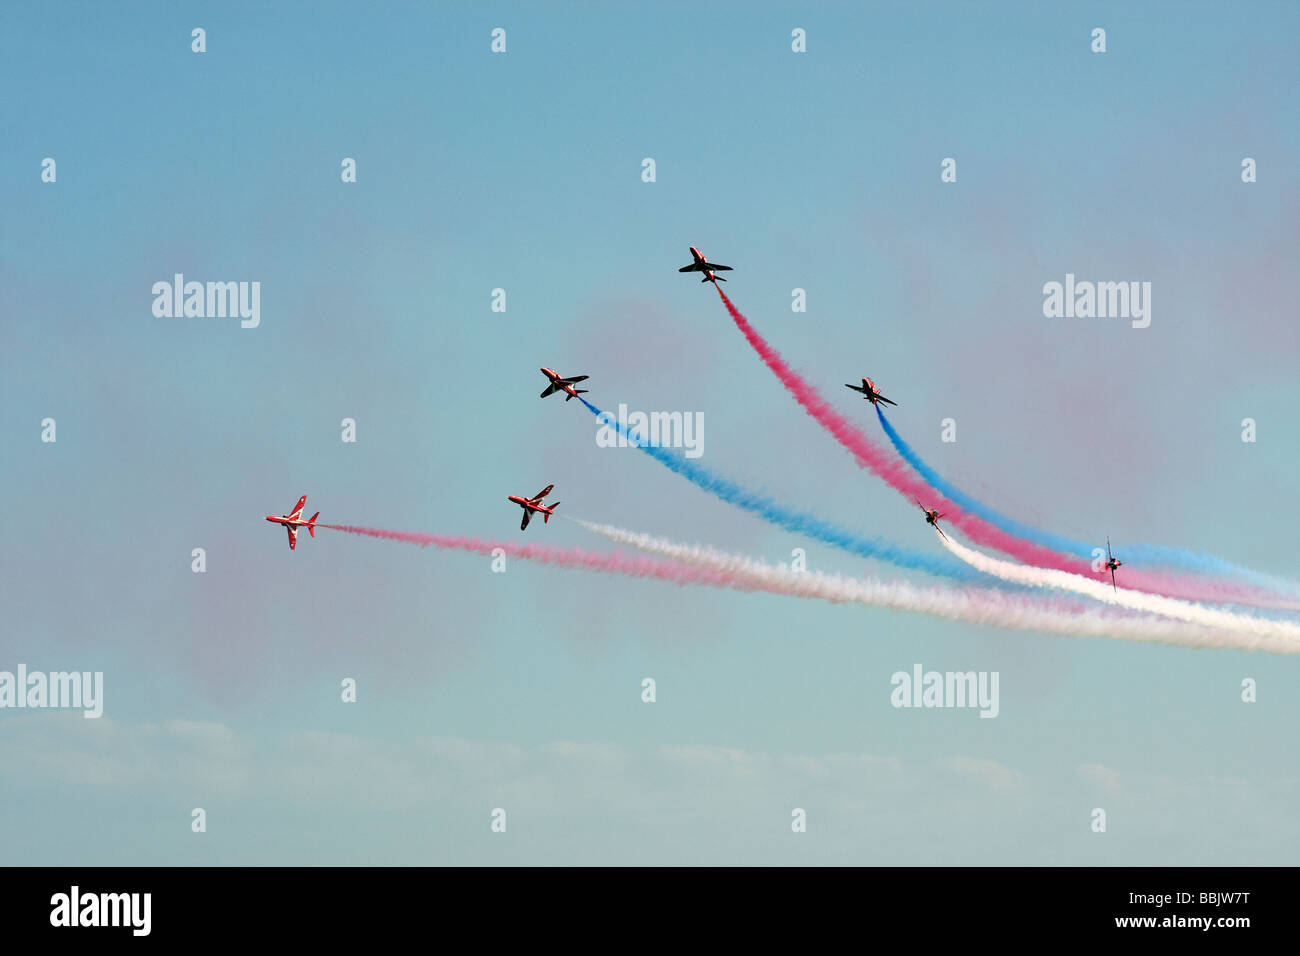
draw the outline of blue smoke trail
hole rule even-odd
[[[617,419],[578,396],[580,401],[602,422],[626,437],[629,444],[640,449],[692,483],[725,501],[757,515],[789,531],[809,536],[863,557],[881,559],[899,566],[964,581],[989,580],[987,576],[946,555],[931,555],[902,548],[881,539],[858,537],[810,513],[792,511],[784,508],[768,497],[751,492],[680,455],[648,443],[635,431],[630,432]]]
[[[897,453],[911,465],[934,489],[966,510],[1005,532],[1059,552],[1092,559],[1095,545],[1074,540],[1015,521],[966,494],[945,480],[926,464],[892,426],[877,404],[875,408],[881,424]],[[1210,554],[1165,546],[1142,544],[1125,544],[1116,549],[1127,560],[1137,564],[1160,565],[1200,572],[1232,575],[1259,587],[1291,594],[1300,593],[1300,584],[1239,566]]]

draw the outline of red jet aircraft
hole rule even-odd
[[[690,246],[690,251],[693,257],[693,263],[678,270],[683,273],[696,271],[705,273],[702,282],[714,281],[715,285],[717,281],[728,281],[724,278],[715,276],[715,271],[733,271],[731,266],[711,264],[696,247]]]
[[[561,502],[556,502],[549,506],[544,506],[539,502],[554,488],[553,484],[547,486],[534,497],[530,499],[519,496],[508,496],[508,500],[519,505],[524,509],[520,530],[526,529],[534,512],[544,514],[544,523],[548,523],[549,519]]]
[[[862,393],[864,398],[874,404],[882,401],[892,406],[896,406],[898,404],[880,394],[880,391],[872,380],[863,377],[861,387],[846,383],[846,387]]]
[[[300,517],[307,499],[307,495],[303,495],[290,513],[282,516],[267,516],[266,520],[271,522],[280,523],[286,527],[290,549],[295,550],[298,531],[298,527],[306,527],[310,536],[314,537],[315,522],[319,515],[319,511],[310,518],[304,521]]]
[[[944,516],[942,513],[938,513],[936,509],[926,509],[918,500],[914,499],[917,505],[922,509],[926,516],[926,522],[932,525],[938,533],[946,539],[946,536],[938,524],[938,520]]]
[[[590,376],[584,375],[564,378],[554,371],[543,366],[540,370],[551,382],[539,397],[544,398],[558,391],[566,392],[566,402],[572,398],[589,391],[584,389],[575,389],[571,386],[586,379]]]
[[[1124,563],[1115,558],[1111,552],[1111,545],[1108,537],[1107,540],[1107,561],[1103,567],[1111,572],[1113,590],[1117,592],[1117,586],[1115,580],[1115,570],[1122,566]]]

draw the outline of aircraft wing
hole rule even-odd
[[[587,375],[581,375],[563,379],[562,382],[569,385],[575,384],[584,381],[590,377]]]
[[[546,397],[558,390],[558,385],[552,381],[540,395],[539,397]]]
[[[553,488],[553,484],[549,484],[530,501],[534,502],[538,502],[548,494]]]
[[[291,520],[297,520],[300,516],[304,508],[307,496],[303,495],[297,503],[295,507],[287,517]]]
[[[687,266],[679,268],[678,272],[684,273],[697,270],[698,263],[693,263]]]
[[[526,507],[524,510],[520,528],[522,530],[526,529],[531,519],[532,511]]]
[[[286,524],[290,549],[294,550],[296,546],[297,532],[297,527],[290,524]]]
[[[714,271],[734,271],[733,267],[710,263],[708,268]]]
[[[878,395],[877,397],[878,401],[883,402],[887,404],[892,406],[896,406],[898,404],[893,401],[886,398]]]
[[[865,387],[845,383],[845,387],[847,387],[858,392],[865,394],[866,392]]]

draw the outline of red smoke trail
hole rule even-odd
[[[715,288],[732,319],[752,347],[803,408],[853,455],[860,467],[868,469],[905,496],[943,513],[948,522],[961,529],[971,540],[1004,553],[1026,564],[1079,574],[1100,580],[1100,573],[1093,570],[1088,561],[1058,553],[1009,534],[961,508],[958,504],[938,493],[915,474],[907,463],[873,442],[861,430],[839,413],[763,339],[715,282]],[[1161,573],[1125,569],[1125,583],[1128,588],[1196,601],[1212,600],[1247,604],[1264,596],[1258,589],[1237,587],[1220,581],[1197,581]]]
[[[644,555],[607,554],[586,551],[578,548],[564,549],[549,546],[485,540],[467,537],[418,533],[350,526],[318,524],[317,528],[326,528],[352,534],[440,548],[490,555],[498,549],[511,557],[566,567],[669,581],[680,585],[701,584],[747,591],[770,589],[755,585],[736,576],[712,570],[692,567],[675,561],[648,557]]]
[[[1224,633],[1149,616],[1109,615],[1085,610],[1057,601],[1031,601],[996,590],[974,589],[955,590],[925,589],[902,583],[863,581],[818,573],[792,574],[744,558],[700,548],[675,546],[662,540],[609,527],[579,522],[591,530],[617,539],[627,536],[636,547],[665,548],[691,553],[695,560],[593,553],[581,550],[488,541],[464,537],[415,533],[339,525],[317,525],[348,533],[488,555],[498,548],[511,556],[560,566],[671,581],[680,585],[698,584],[844,603],[862,603],[1023,630],[1159,641],[1197,646],[1228,646],[1293,654],[1300,645],[1277,638],[1260,638],[1248,643],[1223,644]]]

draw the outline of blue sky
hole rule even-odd
[[[598,405],[704,413],[706,465],[788,502],[918,549],[932,545],[913,507],[863,471],[800,411],[746,346],[707,287],[677,273],[691,243],[736,268],[726,291],[764,334],[827,393],[868,374],[901,404],[891,420],[936,469],[1007,514],[1071,535],[1184,545],[1295,578],[1296,286],[1300,10],[1291,4],[708,5],[384,5],[139,5],[14,4],[3,10],[0,271],[0,424],[3,431],[0,669],[104,670],[105,717],[0,710],[0,843],[17,863],[1296,863],[1296,660],[1015,633],[870,609],[614,578],[435,551],[323,532],[291,553],[262,515],[285,512],[302,492],[323,521],[602,548],[569,521],[519,530],[505,497],[556,483],[564,512],[781,562],[802,546],[812,569],[900,576],[775,529],[702,493],[635,450],[597,447],[595,420],[575,403],[539,402],[540,365],[587,374]],[[1001,673],[1001,715],[893,709],[889,675],[914,665]],[[1153,324],[1043,318],[1041,288],[1065,276],[1153,282]],[[262,323],[153,317],[151,284],[180,272],[193,279],[260,281]],[[809,810],[809,833],[790,833],[790,808]],[[507,834],[489,832],[491,808],[508,809]],[[359,681],[357,704],[338,701],[343,677]],[[191,808],[208,810],[208,833],[190,833]],[[339,182],[342,158],[357,159],[358,182]],[[1258,161],[1258,183],[1239,181],[1244,156]],[[1109,832],[1089,832],[1089,810],[1101,806]],[[951,155],[959,181],[941,184],[938,164]],[[958,442],[939,441],[943,418],[958,420]],[[1259,681],[1258,703],[1239,701],[1246,677]],[[207,53],[190,52],[192,28],[207,30]],[[57,183],[40,182],[42,158],[57,160]],[[357,443],[340,442],[342,418],[357,420]],[[639,701],[645,676],[658,681],[658,702]],[[507,52],[490,53],[492,28],[507,30]],[[806,289],[808,312],[791,313],[791,289]],[[1259,441],[1240,442],[1244,417],[1258,421]],[[57,420],[57,443],[39,441],[43,418]],[[807,53],[790,52],[793,28],[807,30]],[[1107,29],[1107,53],[1089,51],[1096,26]],[[833,397],[875,429],[861,401]],[[194,547],[207,550],[207,573],[190,571]]]

